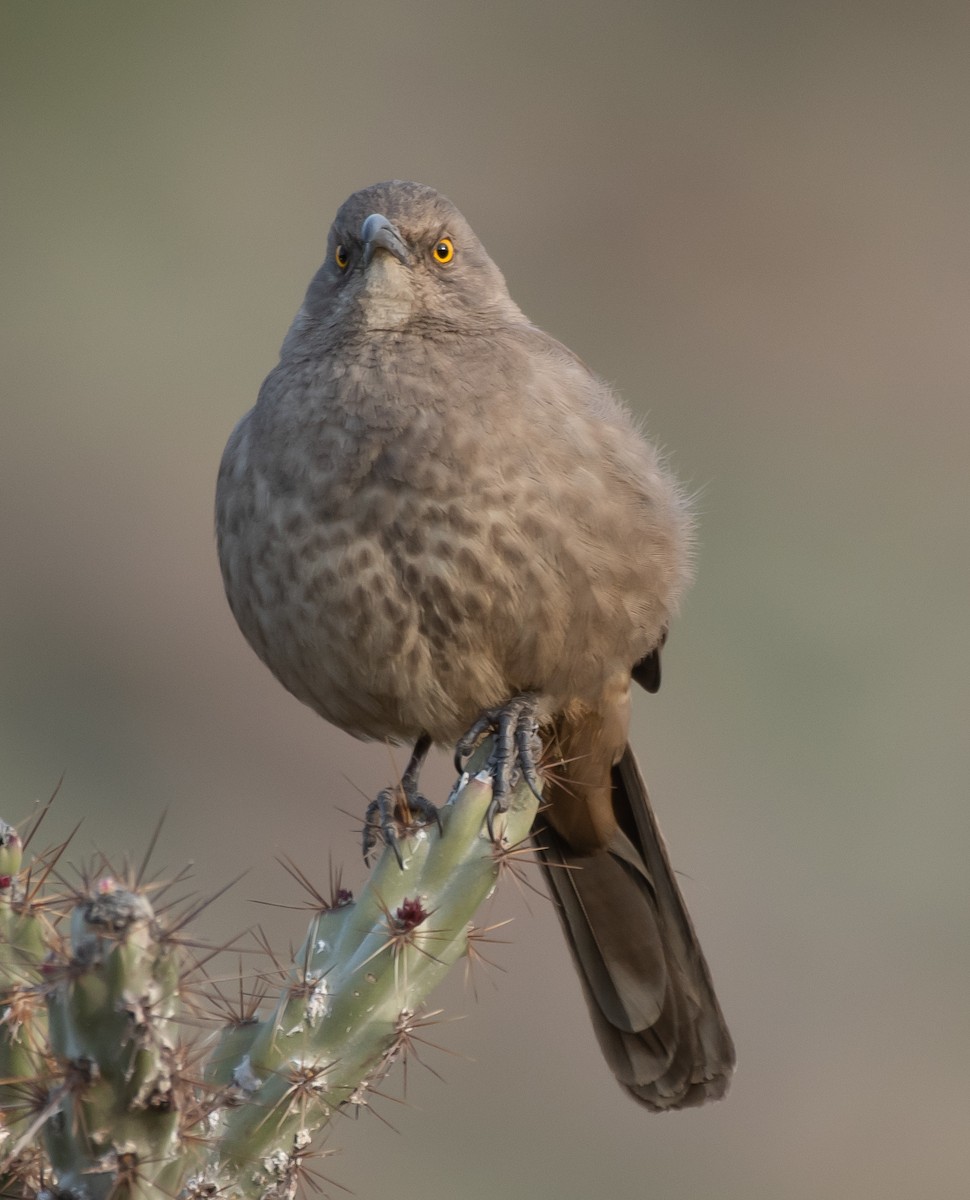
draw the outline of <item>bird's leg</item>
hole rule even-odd
[[[503,706],[486,710],[457,745],[455,760],[458,771],[464,770],[464,761],[473,751],[484,734],[495,733],[495,746],[488,765],[493,777],[493,797],[486,817],[489,834],[493,838],[494,814],[507,810],[510,794],[519,777],[523,778],[536,797],[541,801],[541,783],[536,762],[542,747],[538,735],[538,696],[533,693],[525,693],[512,698]]]
[[[394,786],[383,790],[367,808],[363,833],[363,851],[365,862],[369,861],[371,853],[379,839],[393,849],[399,864],[403,869],[403,860],[398,844],[400,839],[418,828],[434,823],[440,828],[440,819],[436,806],[418,791],[418,781],[421,769],[432,743],[430,735],[422,734],[417,740],[400,782]]]

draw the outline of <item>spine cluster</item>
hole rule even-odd
[[[472,917],[530,832],[537,799],[523,782],[493,823],[494,842],[485,828],[493,791],[488,773],[465,775],[440,813],[441,823],[406,831],[395,849],[386,847],[359,896],[338,888],[318,906],[276,1001],[233,1014],[217,1031],[193,1037],[204,1015],[197,982],[198,948],[190,949],[181,921],[165,924],[138,883],[90,871],[80,888],[57,893],[56,851],[25,864],[21,839],[13,827],[0,824],[0,1195],[103,1200],[118,1197],[291,1197],[307,1171],[315,1136],[342,1106],[367,1104],[370,1092],[407,1049],[420,1025],[423,1001],[456,960],[468,953]],[[485,762],[487,743],[472,764]],[[260,990],[243,982],[241,993]]]

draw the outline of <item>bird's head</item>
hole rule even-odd
[[[327,257],[311,283],[303,305],[283,348],[324,345],[386,331],[405,331],[429,335],[448,332],[484,333],[497,324],[524,318],[509,296],[504,278],[461,213],[445,196],[422,184],[394,181],[374,185],[352,194],[339,209],[328,238]]]

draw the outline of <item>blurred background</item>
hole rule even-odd
[[[332,856],[352,886],[362,878],[354,813],[403,766],[403,751],[352,742],[288,697],[242,642],[223,598],[212,534],[213,483],[225,437],[254,397],[322,254],[334,209],[354,188],[395,176],[431,183],[455,199],[500,265],[520,306],[618,386],[700,499],[699,577],[667,650],[662,694],[637,698],[633,733],[740,1051],[732,1095],[712,1109],[653,1118],[625,1099],[601,1063],[553,912],[544,900],[506,890],[486,919],[516,918],[472,989],[457,972],[439,1001],[459,1022],[436,1027],[424,1056],[446,1080],[412,1069],[405,1103],[338,1128],[324,1172],[359,1196],[697,1198],[966,1197],[970,1172],[967,679],[970,673],[967,450],[970,445],[970,11],[965,4],[768,3],[716,0],[449,3],[33,2],[0,5],[3,184],[0,451],[0,806],[19,821],[65,777],[45,840],[85,819],[73,853],[141,854],[161,812],[169,812],[157,858],[174,871],[193,859],[198,890],[213,891],[245,867],[247,877],[202,917],[196,933],[216,940],[260,921],[282,951],[302,936],[302,915],[250,903],[301,899],[273,859],[285,853],[323,881]],[[424,782],[440,796],[451,779],[442,755]]]

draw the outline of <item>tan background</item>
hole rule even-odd
[[[634,733],[739,1045],[741,1065],[730,1100],[708,1111],[652,1119],[623,1098],[600,1063],[551,910],[510,896],[492,911],[517,917],[475,995],[457,978],[441,1001],[466,1019],[431,1035],[455,1053],[426,1052],[447,1083],[413,1070],[408,1105],[382,1105],[401,1136],[372,1119],[340,1127],[326,1171],[361,1196],[674,1199],[965,1198],[968,1187],[968,1020],[967,483],[970,278],[970,13],[965,4],[775,3],[705,0],[574,3],[29,3],[0,6],[3,174],[0,455],[0,780],[3,815],[19,819],[67,773],[49,837],[85,817],[77,851],[140,852],[161,810],[170,810],[159,857],[174,868],[194,858],[199,889],[210,892],[246,865],[251,874],[200,923],[211,938],[261,920],[281,947],[299,936],[300,915],[252,906],[249,897],[297,899],[272,857],[285,852],[322,878],[331,853],[361,878],[351,816],[401,765],[402,753],[350,742],[287,697],[241,641],[221,595],[210,526],[214,474],[228,429],[252,400],[317,264],[335,206],[354,188],[395,175],[435,184],[458,202],[502,267],[521,306],[620,387],[703,498],[699,580],[671,641],[661,696],[638,698]],[[443,760],[426,781],[440,792],[449,778]]]

